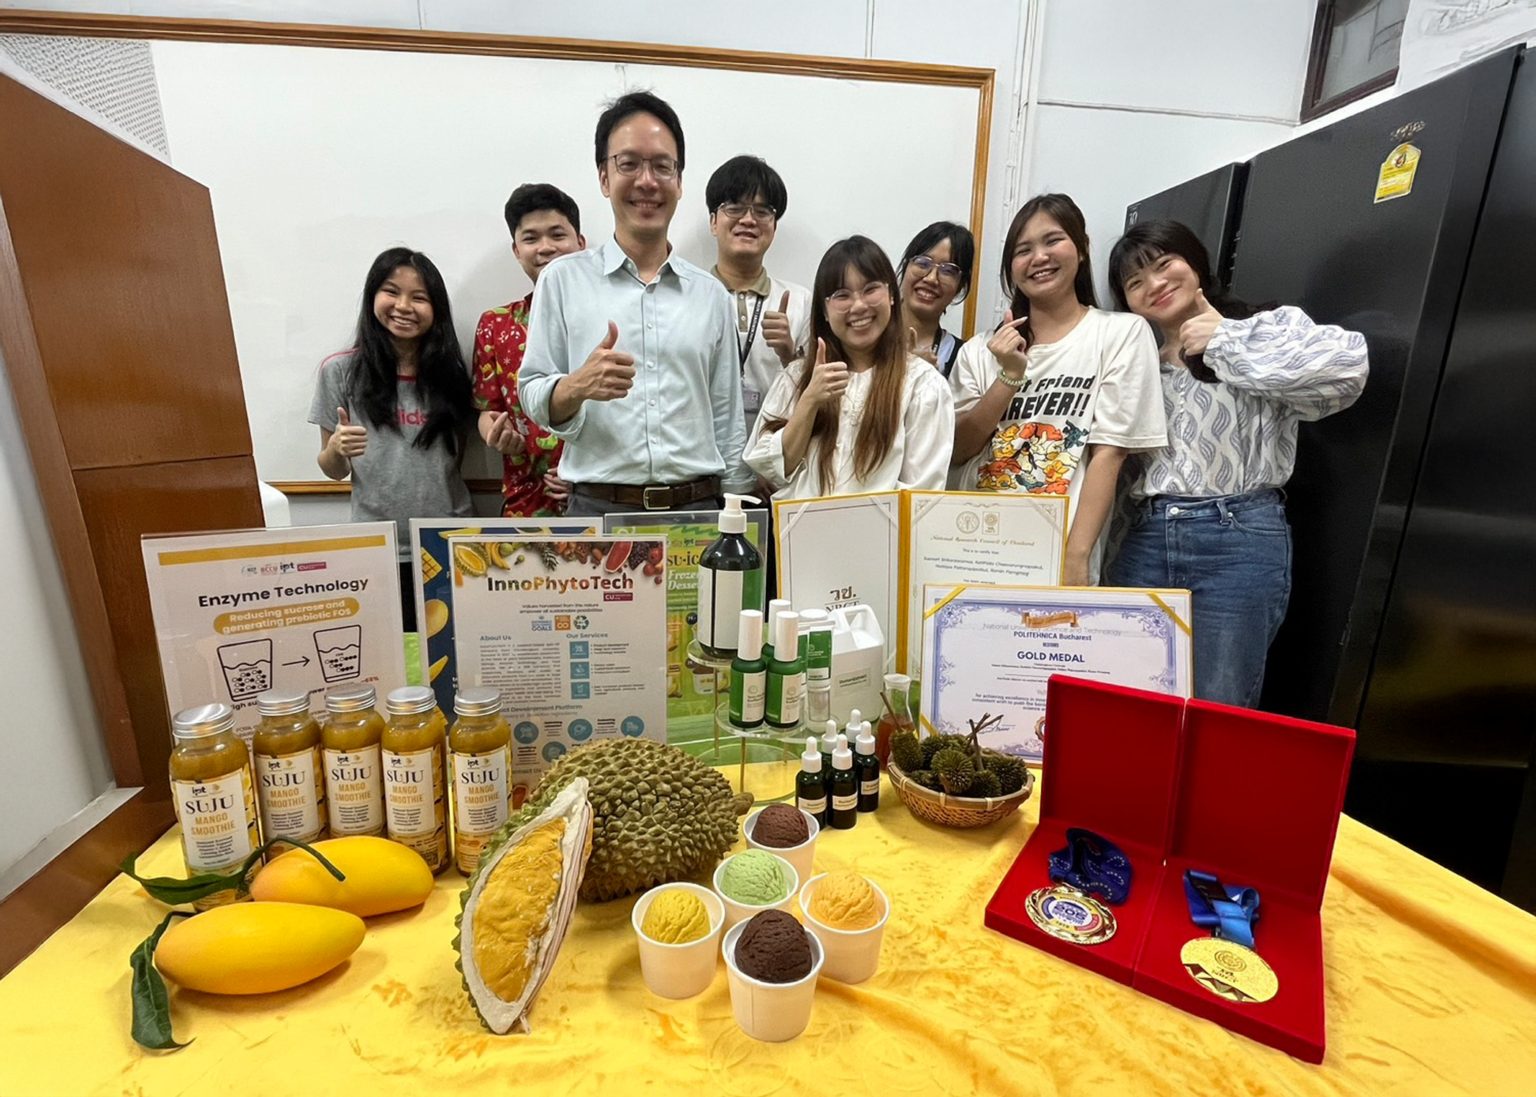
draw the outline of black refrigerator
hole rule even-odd
[[[1516,902],[1536,910],[1536,458],[1526,439],[1536,428],[1536,59],[1512,49],[1252,158],[1233,240],[1232,293],[1252,304],[1293,303],[1315,318],[1363,332],[1370,348],[1371,379],[1355,407],[1316,424],[1303,424],[1287,506],[1294,535],[1293,593],[1285,624],[1269,656],[1263,708],[1355,727],[1360,735],[1346,808],[1354,815]],[[1169,216],[1181,216],[1175,188],[1161,196]],[[1204,186],[1192,189],[1189,215],[1199,216]]]
[[[1192,230],[1208,251],[1216,291],[1225,292],[1230,286],[1234,254],[1239,230],[1241,207],[1247,171],[1247,163],[1234,163],[1201,175],[1162,192],[1146,197],[1128,207],[1124,227],[1128,229],[1138,222],[1167,218],[1179,220]]]

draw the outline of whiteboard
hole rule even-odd
[[[598,186],[592,134],[603,103],[631,88],[651,88],[677,109],[687,139],[683,194],[670,234],[679,253],[708,270],[715,255],[704,202],[705,183],[717,164],[742,152],[763,156],[787,181],[789,204],[766,263],[773,274],[808,286],[826,246],[854,232],[871,236],[896,260],[916,230],[937,219],[971,222],[980,89],[973,87],[595,61],[158,40],[152,46],[172,164],[210,189],[259,476],[268,481],[317,481],[318,430],[306,421],[319,362],[349,344],[367,266],[383,248],[403,244],[427,253],[443,272],[466,357],[479,313],[525,295],[529,285],[513,257],[501,209],[520,182],[553,182],[577,199],[589,247],[612,235],[611,211]],[[499,458],[473,440],[466,477],[499,478]],[[959,306],[945,320],[950,331],[962,326]]]

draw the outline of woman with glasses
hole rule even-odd
[[[1068,195],[1046,193],[1026,201],[1009,226],[1002,257],[1001,278],[1012,305],[995,333],[977,333],[960,351],[951,378],[957,415],[953,459],[961,470],[955,481],[961,490],[1025,492],[1066,497],[1069,505],[1064,582],[1069,585],[1096,584],[1102,537],[1113,504],[1121,466],[1128,453],[1160,448],[1166,443],[1167,430],[1158,379],[1157,350],[1150,328],[1138,317],[1098,310],[1089,257],[1089,243],[1082,213]]]
[[[745,461],[775,489],[774,498],[789,499],[908,488],[944,488],[954,423],[952,400],[943,378],[923,359],[909,352],[896,274],[883,250],[868,237],[854,236],[834,244],[820,262],[814,281],[807,357],[792,364],[770,387],[746,450]]]
[[[915,353],[929,361],[948,379],[962,342],[942,327],[943,315],[948,308],[964,299],[970,287],[975,248],[973,235],[966,227],[948,221],[938,221],[921,230],[906,247],[899,268],[902,305]]]

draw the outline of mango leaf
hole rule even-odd
[[[271,847],[277,844],[291,845],[304,850],[319,861],[326,870],[338,881],[345,881],[345,875],[309,844],[290,838],[274,838],[258,847],[238,869],[228,873],[202,873],[185,878],[165,877],[141,877],[136,870],[137,855],[128,856],[120,865],[120,870],[141,885],[153,897],[169,905],[184,905],[226,891],[235,891],[238,896],[248,892],[248,878],[252,869]]]
[[[167,989],[152,960],[159,941],[174,919],[191,916],[186,912],[172,910],[145,941],[136,947],[130,957],[132,976],[132,1036],[140,1046],[154,1050],[176,1050],[188,1045],[174,1040],[171,1023]]]

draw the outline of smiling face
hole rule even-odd
[[[744,201],[727,203],[710,214],[710,232],[716,238],[719,257],[744,268],[760,267],[776,233],[777,218],[770,216],[759,217],[758,213],[767,211],[768,203],[759,193]],[[743,207],[740,217],[730,216],[736,206]]]
[[[616,234],[620,239],[649,240],[664,238],[682,193],[681,173],[675,170],[669,179],[658,176],[653,165],[658,161],[669,162],[675,169],[678,153],[677,144],[671,132],[659,118],[644,112],[631,115],[615,126],[609,135],[606,160],[599,168],[600,188],[613,207]],[[615,157],[635,158],[644,161],[634,175],[626,175],[619,171]]]
[[[556,257],[585,249],[585,238],[573,228],[565,215],[553,209],[531,211],[520,218],[513,239],[512,250],[524,272],[532,282],[536,282],[543,267]]]
[[[393,269],[373,296],[373,316],[397,343],[413,341],[426,334],[433,325],[434,312],[426,286],[419,272],[409,266],[400,266]]]
[[[958,293],[961,280],[960,275],[946,276],[939,271],[940,265],[953,265],[953,250],[949,240],[945,239],[923,253],[932,264],[926,272],[919,268],[923,265],[909,260],[903,273],[901,285],[902,303],[914,319],[924,322],[936,322],[953,302]]]
[[[1010,271],[1014,286],[1030,300],[1043,302],[1074,294],[1073,286],[1082,257],[1065,229],[1048,213],[1038,212],[1028,219],[1012,244]]]
[[[892,313],[892,303],[888,284],[863,273],[857,266],[850,264],[845,267],[840,291],[825,303],[829,328],[850,354],[869,354],[876,347],[890,322]]]
[[[1165,252],[1150,259],[1142,266],[1131,271],[1124,279],[1123,288],[1127,304],[1132,312],[1149,320],[1161,330],[1170,330],[1199,310],[1200,278],[1183,258],[1171,252]]]

